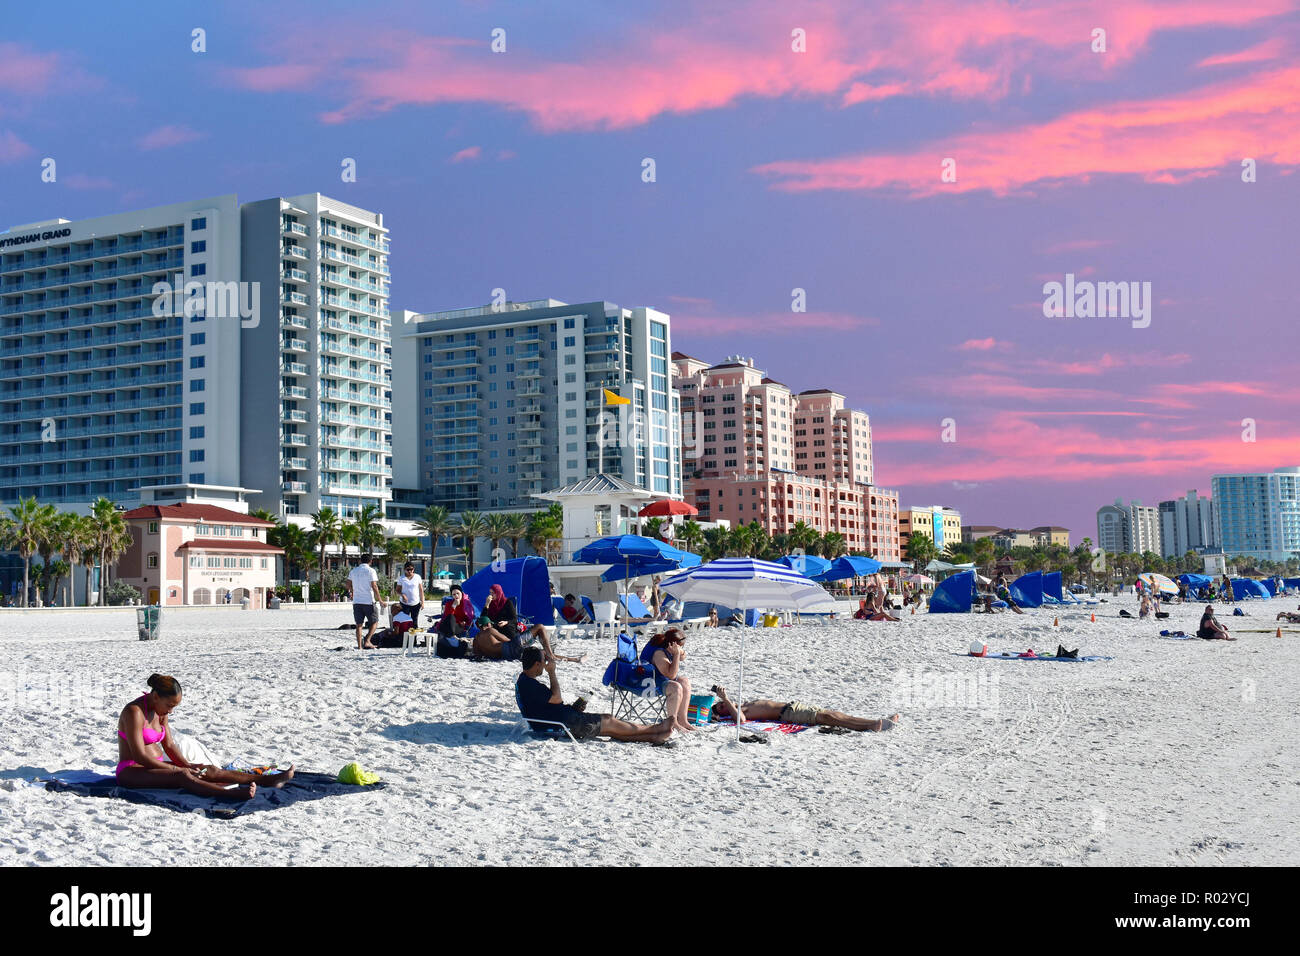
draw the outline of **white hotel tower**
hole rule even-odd
[[[307,513],[326,503],[348,514],[367,501],[381,506],[389,494],[387,241],[380,216],[315,194],[239,206],[233,194],[73,222],[61,219],[12,228],[0,234],[0,503],[10,505],[23,496],[75,509],[102,495],[128,507],[140,503],[142,486],[181,484],[251,488],[250,504],[279,513]],[[207,308],[184,313],[170,297],[159,300],[156,284],[204,283]],[[216,283],[234,293],[225,303],[252,305],[251,315],[213,307]]]

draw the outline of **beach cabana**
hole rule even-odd
[[[554,609],[551,602],[549,572],[545,560],[535,555],[507,560],[499,566],[491,564],[477,572],[464,582],[461,590],[479,612],[485,607],[492,584],[500,584],[505,595],[513,600],[519,617],[538,623],[551,623],[554,618]]]
[[[1288,589],[1295,588],[1300,588],[1300,577],[1283,578],[1283,586]]]
[[[1062,574],[1058,571],[1044,573],[1042,577],[1042,589],[1045,601],[1049,600],[1055,603],[1068,603],[1062,591]]]
[[[1273,597],[1265,583],[1256,580],[1244,578],[1237,578],[1231,580],[1234,600],[1239,600],[1248,597],[1267,599]]]
[[[1043,574],[1040,570],[1023,574],[1012,583],[1009,588],[1010,595],[1017,605],[1023,608],[1037,608],[1043,605]]]
[[[976,599],[976,579],[974,570],[967,570],[951,576],[936,586],[929,600],[928,613],[969,613]]]

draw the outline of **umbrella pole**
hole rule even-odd
[[[744,641],[746,628],[742,626],[741,641],[740,667],[736,702],[738,707],[742,707],[743,701],[744,659]],[[739,743],[741,721],[739,711],[736,716],[736,739]]]

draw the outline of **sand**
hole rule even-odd
[[[348,633],[330,629],[349,618],[345,605],[250,612],[232,608],[165,610],[161,642],[137,641],[133,611],[0,612],[0,864],[212,865],[228,864],[778,864],[1293,865],[1300,849],[1299,634],[1242,634],[1238,643],[1162,640],[1162,627],[1194,631],[1200,606],[1175,607],[1168,622],[1124,620],[1116,612],[1136,604],[1125,596],[1093,608],[1012,615],[909,615],[899,624],[857,622],[746,630],[746,697],[797,698],[862,716],[903,711],[903,725],[892,733],[774,735],[769,745],[739,744],[723,729],[678,737],[674,749],[598,741],[577,746],[522,735],[512,693],[518,665],[442,660],[384,650],[358,655]],[[275,761],[331,773],[355,759],[390,783],[386,790],[301,804],[226,821],[118,801],[49,793],[26,782],[52,771],[83,768],[112,773],[116,717],[154,671],[175,674],[187,689],[172,724],[223,756]],[[691,636],[686,670],[700,690],[718,681],[736,689],[739,631],[724,629]],[[585,693],[596,711],[609,709],[600,678],[611,652],[608,641],[573,639],[566,647],[590,652],[587,662],[560,668],[566,699]],[[963,656],[976,636],[996,650],[1055,650],[1058,642],[1115,660],[1080,664],[996,662]],[[1223,618],[1230,626],[1270,627],[1277,610],[1295,610],[1295,598],[1246,604],[1250,620]]]

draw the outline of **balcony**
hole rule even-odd
[[[308,438],[306,435],[294,433],[282,434],[282,444],[289,446],[300,447],[304,447],[308,445]]]
[[[281,397],[295,399],[307,399],[309,394],[306,388],[298,386],[283,386],[280,391]]]
[[[305,306],[309,306],[309,300],[306,295],[298,292],[283,290],[280,301],[285,304],[292,304]]]
[[[307,459],[298,457],[282,457],[281,462],[282,469],[291,471],[300,470],[305,470],[308,466]]]
[[[308,330],[308,320],[304,317],[296,315],[282,313],[281,318],[281,328],[293,328],[303,330]]]
[[[302,270],[290,268],[287,268],[282,271],[282,278],[286,280],[305,283],[309,281],[308,273]]]
[[[298,338],[285,338],[282,343],[282,350],[290,352],[298,352],[305,353],[309,351],[308,344],[306,340]]]
[[[283,364],[283,369],[285,373],[293,375],[308,375],[308,369],[306,365],[302,363],[292,362],[288,362]]]
[[[308,420],[308,415],[306,411],[294,409],[282,409],[281,414],[281,420],[294,423],[305,424]]]
[[[309,487],[307,482],[299,481],[284,481],[281,488],[286,492],[297,494],[308,493]]]
[[[282,247],[282,255],[286,257],[301,259],[305,260],[309,258],[308,250],[304,247],[294,244],[289,244]]]
[[[295,222],[284,222],[282,232],[307,237],[310,235],[310,231],[305,225]]]

